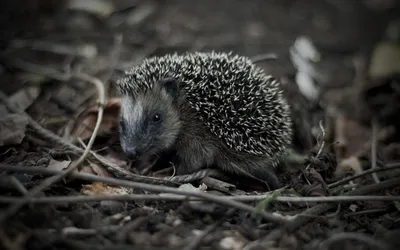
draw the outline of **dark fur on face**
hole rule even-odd
[[[160,80],[153,88],[134,95],[126,95],[122,97],[120,124],[120,139],[122,148],[129,158],[137,159],[145,155],[155,155],[174,146],[181,129],[181,123],[178,108],[179,86],[178,81],[172,78],[166,78]]]

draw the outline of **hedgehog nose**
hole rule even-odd
[[[126,153],[127,153],[128,158],[130,158],[132,160],[137,160],[135,159],[139,158],[140,155],[137,149],[135,148],[129,148]]]

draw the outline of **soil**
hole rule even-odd
[[[400,13],[400,1],[293,0],[247,1],[234,0],[172,1],[118,0],[112,1],[2,0],[0,6],[0,115],[0,249],[291,249],[399,249],[400,223],[400,137],[398,132],[400,99],[399,42],[400,26],[387,32]],[[149,189],[150,177],[169,177],[173,172],[172,168],[134,169],[123,153],[118,142],[118,127],[119,93],[113,85],[123,70],[138,64],[145,58],[166,53],[210,50],[237,53],[253,59],[272,52],[278,59],[259,60],[256,64],[270,74],[280,79],[293,109],[296,133],[293,147],[307,160],[285,165],[276,171],[285,187],[271,194],[263,183],[247,178],[220,173],[188,182],[168,182],[154,185],[187,191],[194,190],[224,198],[237,195],[248,199],[230,205],[206,198],[200,201],[166,198],[170,193]],[[88,143],[98,116],[98,89],[83,78],[70,78],[68,73],[77,71],[98,78],[103,84],[106,94],[103,119],[92,149],[117,166],[143,177],[135,180],[135,189],[123,182],[106,182],[116,174],[90,155],[81,163],[73,176],[65,176],[44,188],[39,188],[71,163],[75,164]],[[319,51],[322,60],[313,64],[326,80],[314,79],[321,90],[316,101],[305,98],[296,84],[299,71],[292,62],[290,49],[299,37],[307,37]],[[378,47],[388,41],[394,46],[378,60],[385,74],[373,75],[370,64]],[[261,210],[285,221],[280,225],[255,211]],[[40,131],[28,117],[50,132],[64,138],[59,140]],[[284,200],[286,198],[320,198],[320,202]],[[88,200],[84,198],[111,194],[121,197]],[[149,198],[139,199],[134,195],[151,196],[158,193],[165,195],[153,200]],[[38,190],[33,198],[22,203],[24,194]],[[81,151],[66,147],[66,143],[75,144]],[[349,176],[360,175],[367,170],[365,175],[349,180]],[[25,113],[8,110],[10,105]],[[85,174],[100,178],[90,180]],[[238,206],[247,204],[250,210]],[[248,197],[259,195],[255,201]],[[344,195],[348,200],[339,200]],[[323,198],[334,198],[325,202]]]

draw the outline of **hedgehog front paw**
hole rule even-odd
[[[196,172],[202,168],[202,166],[197,164],[193,165],[189,165],[185,163],[181,163],[176,166],[176,175],[186,175],[191,174]]]

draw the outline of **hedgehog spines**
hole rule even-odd
[[[202,52],[186,53],[182,55],[173,54],[145,59],[140,65],[126,72],[126,76],[118,81],[118,87],[122,94],[138,94],[142,91],[149,89],[159,80],[166,77],[173,77],[179,80],[180,88],[184,91],[188,103],[198,115],[199,119],[208,127],[213,134],[223,141],[229,148],[254,155],[268,155],[272,157],[276,154],[282,152],[291,139],[292,133],[291,128],[290,109],[279,86],[279,81],[256,66],[246,57],[231,53],[213,52]]]

